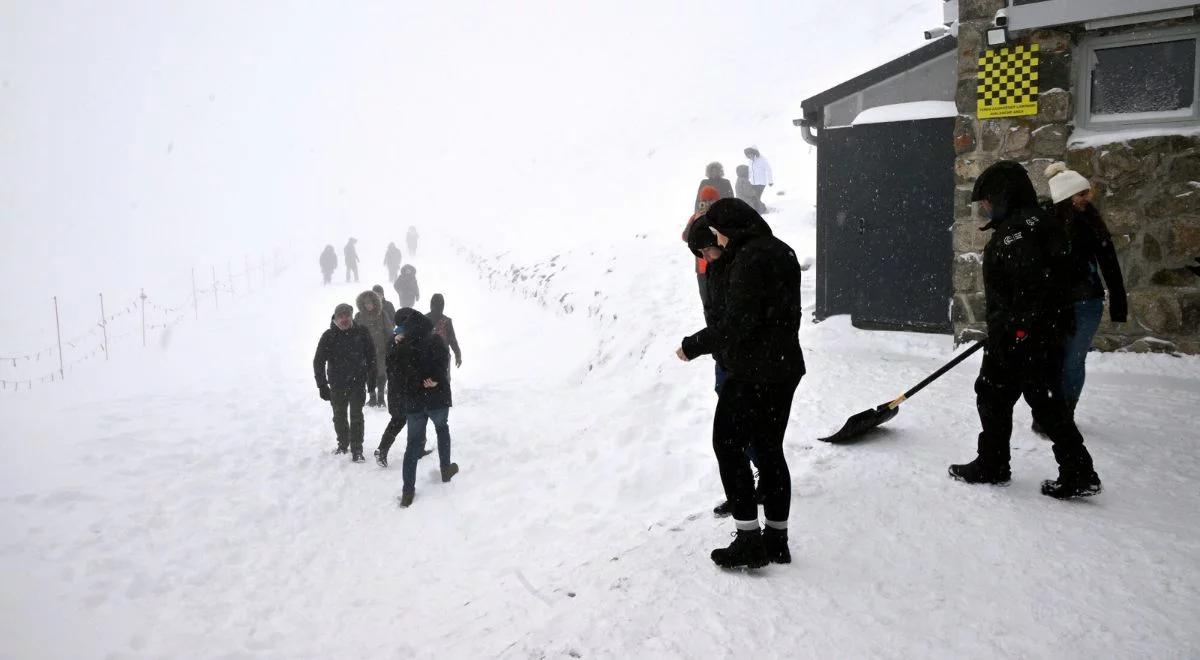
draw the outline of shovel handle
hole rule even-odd
[[[907,399],[910,398],[922,389],[955,367],[967,358],[985,346],[982,341],[978,341],[968,349],[957,356],[892,402],[888,404],[888,408],[894,408]]]

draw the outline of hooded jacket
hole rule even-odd
[[[711,342],[715,334],[706,329],[718,326],[724,314],[726,295],[728,284],[728,261],[723,255],[717,259],[708,263],[704,285],[707,290],[707,303],[703,309],[707,328],[692,336],[699,342]],[[718,247],[715,237],[710,230],[710,225],[704,217],[693,223],[688,239],[688,249],[699,258],[703,258],[701,250],[705,248]],[[700,349],[704,353],[712,353],[716,361],[725,369],[717,352],[719,347],[711,344],[703,344]]]
[[[327,388],[343,390],[366,387],[374,390],[376,382],[376,352],[370,335],[366,329],[355,324],[346,330],[342,330],[336,326],[331,317],[330,327],[321,336],[314,356],[313,365],[315,380],[319,389],[323,390]]]
[[[682,349],[689,359],[711,352],[716,353],[732,378],[750,382],[777,383],[798,381],[806,372],[798,335],[801,321],[800,268],[794,252],[787,244],[774,237],[770,227],[754,209],[741,200],[725,199],[717,202],[705,216],[708,223],[730,239],[721,258],[728,270],[723,308],[714,324],[683,340]]]
[[[449,367],[449,352],[445,343],[433,330],[433,325],[426,316],[411,308],[402,308],[396,312],[395,325],[404,327],[404,337],[399,343],[392,341],[386,358],[388,379],[390,384],[388,395],[389,409],[409,414],[451,407],[452,401],[450,386],[446,377]],[[435,388],[425,388],[423,383],[426,378],[438,383]]]
[[[749,167],[746,165],[738,165],[735,170],[736,176],[734,185],[736,198],[748,202],[754,198],[754,194],[752,188],[749,178]]]
[[[355,247],[357,240],[353,238],[350,238],[344,248],[344,256],[347,267],[352,267],[357,266],[359,259]]]
[[[461,362],[461,354],[452,319],[444,314],[445,301],[441,293],[437,293],[430,298],[430,312],[427,317],[433,325],[433,329],[448,345],[455,357],[456,361]]]
[[[356,299],[357,312],[354,317],[355,325],[366,329],[375,348],[377,360],[382,361],[386,354],[388,344],[392,337],[391,326],[391,317],[386,312],[378,295],[373,291],[368,290],[359,294]],[[373,311],[367,312],[366,307],[369,302],[373,305]]]
[[[338,259],[335,250],[331,245],[327,245],[322,252],[319,259],[321,270],[327,273],[333,272],[338,267]]]
[[[420,297],[419,288],[416,277],[416,269],[410,264],[406,264],[402,268],[400,273],[394,283],[394,287],[399,297],[399,303],[402,308],[408,307],[411,308]]]
[[[1057,344],[1073,331],[1073,311],[1070,306],[1069,286],[1063,284],[1070,281],[1069,243],[1063,225],[1038,205],[1035,191],[1023,167],[1013,161],[1002,161],[986,169],[976,181],[971,201],[988,200],[992,206],[991,219],[982,229],[995,231],[983,251],[983,271],[989,344],[994,350],[1010,348],[1017,343]]]
[[[389,268],[398,269],[402,262],[402,252],[395,246],[394,241],[387,246],[383,262],[383,265]]]

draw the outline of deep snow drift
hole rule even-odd
[[[718,571],[706,556],[733,528],[709,513],[722,496],[708,438],[713,404],[711,361],[680,364],[672,351],[701,319],[688,257],[673,225],[616,238],[604,249],[581,248],[516,260],[466,236],[426,233],[416,263],[424,297],[442,291],[464,347],[464,366],[454,374],[453,455],[464,471],[448,486],[439,482],[434,461],[421,462],[414,507],[398,509],[399,465],[386,470],[333,456],[328,407],[316,397],[310,355],[334,305],[383,278],[381,267],[364,265],[363,284],[321,287],[315,265],[294,266],[273,288],[177,329],[138,360],[0,400],[5,460],[0,472],[1,657],[734,657],[1190,657],[1200,653],[1200,535],[1194,412],[1200,405],[1200,359],[1093,354],[1079,420],[1106,488],[1092,501],[1061,503],[1037,494],[1038,481],[1055,473],[1049,445],[1028,432],[1029,411],[1018,408],[1010,488],[972,487],[948,479],[945,466],[971,457],[977,428],[971,388],[978,359],[969,361],[911,401],[883,431],[853,447],[816,443],[853,412],[889,399],[946,360],[954,352],[948,336],[859,332],[839,318],[802,328],[809,373],[799,388],[785,447],[793,470],[792,564],[749,573]],[[778,199],[770,221],[803,257],[812,253],[812,214]],[[367,448],[374,448],[386,417],[367,410]],[[811,307],[813,277],[808,271],[804,298]]]

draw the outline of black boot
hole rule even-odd
[[[414,490],[404,490],[401,495],[399,499],[399,506],[406,508],[410,506],[413,502],[415,495]]]
[[[1041,489],[1042,494],[1056,499],[1065,500],[1080,497],[1088,497],[1098,494],[1103,490],[1098,475],[1093,471],[1085,473],[1061,473],[1057,480],[1047,480],[1042,482]]]
[[[776,529],[768,526],[764,528],[762,533],[764,550],[768,560],[774,563],[786,564],[791,563],[791,557],[787,542],[787,529]]]
[[[459,466],[455,463],[451,463],[448,467],[441,470],[441,478],[443,483],[448,483],[459,471]]]
[[[359,449],[352,452],[352,456],[351,458],[352,462],[359,463],[365,462],[365,459],[361,449]]]
[[[712,510],[714,514],[717,518],[729,517],[732,513],[732,506],[729,501],[724,501]]]
[[[951,478],[971,484],[982,484],[1007,485],[1011,478],[1011,472],[1008,464],[990,461],[977,457],[976,459],[966,464],[951,465],[948,470]]]
[[[348,447],[343,445],[338,445],[331,453],[335,455],[346,454],[348,453]]]
[[[735,568],[739,567],[754,568],[760,568],[768,564],[768,559],[765,551],[761,531],[756,530],[737,530],[735,539],[728,547],[715,549],[711,553],[711,560],[722,568]]]
[[[374,454],[375,460],[378,466],[382,468],[388,468],[387,452],[379,449],[375,449]]]

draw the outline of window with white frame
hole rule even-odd
[[[1080,65],[1076,88],[1078,104],[1077,125],[1090,129],[1116,128],[1149,125],[1189,124],[1200,123],[1200,105],[1197,101],[1197,91],[1200,86],[1200,69],[1198,57],[1199,27],[1138,32],[1085,39],[1077,52]]]

